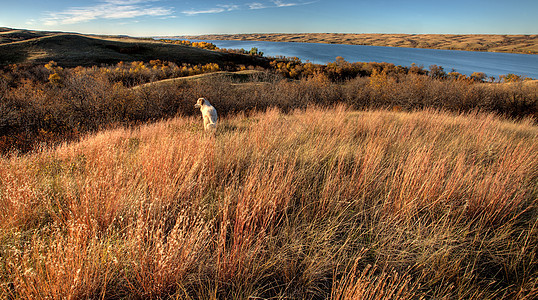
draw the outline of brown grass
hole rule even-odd
[[[199,117],[182,117],[130,129],[124,128],[96,133],[76,142],[32,154],[0,158],[0,298],[140,298],[233,299],[262,298],[295,299],[412,299],[423,297],[436,299],[483,298],[532,299],[538,295],[537,233],[538,129],[530,119],[511,123],[489,114],[453,114],[429,110],[413,112],[353,111],[341,106],[333,109],[310,108],[285,114],[273,109],[246,117],[240,114],[221,119],[216,136],[204,134]]]

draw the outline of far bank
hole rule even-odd
[[[452,50],[496,52],[530,54],[538,54],[538,35],[515,35],[469,34],[462,35],[454,34],[360,34],[338,33],[296,33],[290,34],[280,33],[254,34],[223,34],[191,36],[182,36],[177,38],[209,40],[242,40],[259,41],[292,42],[361,45],[398,47]]]

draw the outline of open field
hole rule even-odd
[[[538,298],[538,84],[512,74],[495,82],[479,72],[468,76],[439,68],[401,67],[386,63],[350,63],[341,59],[323,66],[283,58],[275,60],[151,41],[0,29],[0,56],[5,64],[0,70],[0,299],[453,299],[534,299]],[[220,120],[216,134],[204,132],[199,111],[193,107],[197,97],[206,97],[218,110]],[[101,60],[114,64],[94,65]]]
[[[199,64],[216,63],[221,65],[232,64],[249,64],[253,65],[262,64],[259,60],[249,56],[230,53],[225,53],[190,47],[159,42],[151,39],[138,39],[123,37],[84,35],[75,33],[49,32],[5,29],[0,34],[0,66],[17,63],[22,64],[43,64],[53,61],[63,66],[73,67],[80,66],[89,66],[103,64],[112,64],[120,62],[145,61],[160,59],[177,63]]]
[[[243,40],[264,41],[287,42],[324,43],[379,46],[421,48],[476,51],[505,52],[513,53],[538,54],[538,35],[460,35],[438,34],[355,34],[321,33],[281,34],[276,33],[269,33],[265,34],[240,34],[218,35],[184,36],[179,38],[194,39],[219,40]]]
[[[121,128],[94,133],[77,142],[27,155],[0,158],[0,297],[20,299],[67,298],[136,298],[245,299],[252,297],[283,299],[391,299],[535,299],[538,295],[538,127],[529,120],[509,122],[488,114],[454,114],[426,110],[414,112],[353,111],[341,106],[330,109],[311,108],[284,114],[274,109],[248,115],[241,114],[222,118],[215,136],[203,132],[200,116],[178,118],[132,128]]]

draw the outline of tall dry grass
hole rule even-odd
[[[127,298],[239,299],[254,298],[300,299],[414,299],[422,297],[436,299],[532,299],[538,296],[538,267],[536,253],[538,246],[538,128],[530,119],[512,123],[489,114],[452,114],[430,110],[411,112],[368,111],[359,112],[340,107],[329,109],[311,108],[284,114],[275,109],[249,116],[239,115],[222,119],[215,136],[204,134],[199,117],[181,117],[149,125],[99,132],[76,142],[24,156],[3,157],[0,166],[0,298],[101,298],[106,299]]]

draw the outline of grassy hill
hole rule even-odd
[[[34,38],[44,37],[45,36],[49,36],[55,34],[54,32],[37,31],[27,30],[14,29],[2,27],[0,27],[0,44],[22,41]]]
[[[265,72],[256,70],[244,70],[242,71],[231,72],[227,71],[219,71],[215,72],[196,75],[161,80],[144,84],[139,85],[134,87],[134,89],[155,88],[159,88],[163,86],[170,85],[177,85],[183,82],[194,81],[202,81],[217,80],[228,79],[231,86],[254,85],[258,85],[263,83],[263,81],[260,81],[260,77],[264,77]]]
[[[247,116],[243,114],[221,118],[215,137],[203,132],[200,116],[176,118],[138,127],[101,131],[77,142],[27,155],[0,159],[0,298],[5,299],[175,299],[535,299],[538,294],[537,228],[538,170],[538,127],[529,120],[511,123],[492,114],[451,114],[425,110],[410,113],[379,110],[357,112],[340,107],[335,109],[310,109],[284,114],[274,109]]]
[[[124,37],[95,36],[70,33],[45,32],[21,30],[11,30],[4,28],[0,33],[0,66],[14,63],[31,64],[41,64],[53,60],[63,66],[89,66],[98,64],[137,61],[146,61],[158,59],[179,63],[199,64],[216,63],[223,65],[230,63],[258,65],[265,63],[261,59],[244,55],[224,53],[179,45],[169,44],[148,39],[139,39]]]

